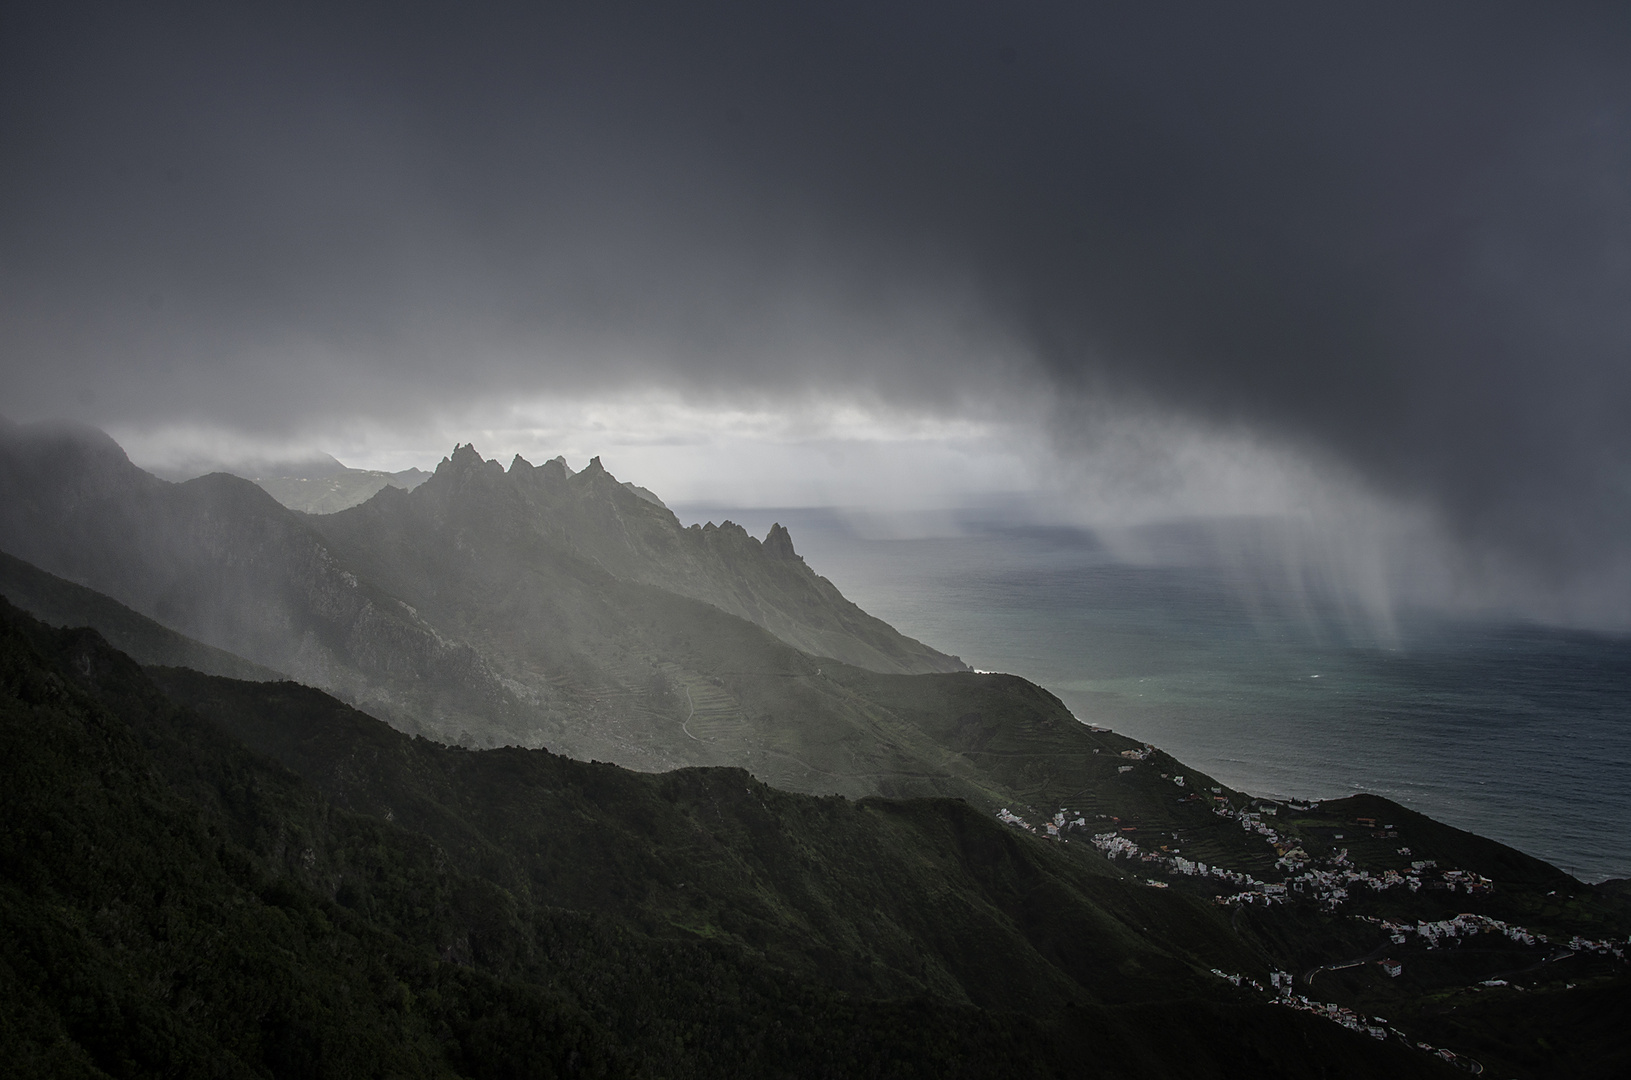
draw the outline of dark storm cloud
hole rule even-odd
[[[984,393],[1005,341],[1034,358],[1027,385],[1055,393],[1067,447],[1082,404],[1110,397],[1255,429],[1341,458],[1386,489],[1439,505],[1469,540],[1558,573],[1625,567],[1631,479],[1631,21],[1620,4],[1086,4],[1040,1],[1018,4],[592,4],[498,9],[464,6],[50,7],[9,15],[3,32],[4,156],[0,180],[6,376],[16,412],[81,411],[92,418],[209,416],[262,427],[316,412],[427,410],[457,396],[648,381],[786,395],[852,385],[892,400],[951,407],[961,393]]]

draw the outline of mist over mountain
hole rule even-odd
[[[104,627],[151,666],[144,671],[90,629],[51,630],[0,604],[0,735],[6,820],[0,893],[0,1006],[33,1017],[25,1033],[0,1026],[6,1052],[101,1076],[115,1059],[242,1066],[302,1059],[361,1075],[509,1075],[524,1062],[598,1061],[604,1075],[760,1075],[775,1061],[791,1075],[847,1075],[856,1061],[936,1060],[936,1075],[1242,1073],[1435,1075],[1449,1063],[1528,1076],[1613,1075],[1626,1056],[1617,1046],[1631,911],[1617,886],[1589,887],[1542,861],[1369,795],[1318,803],[1253,798],[1142,742],[1077,720],[1055,695],[1016,676],[978,673],[867,615],[811,570],[779,523],[760,541],[731,523],[689,527],[600,466],[491,462],[463,443],[414,491],[391,487],[335,515],[299,514],[224,472],[171,484],[134,467],[111,438],[83,426],[6,424],[0,441],[0,587],[51,620]],[[1566,1038],[1571,1053],[1536,1055],[1534,1045]],[[115,892],[126,929],[103,930]],[[254,1000],[264,1024],[231,1023]]]
[[[133,467],[112,440],[93,430],[53,425],[11,425],[0,442],[0,549],[105,594],[175,630],[339,695],[405,730],[472,745],[524,744],[646,768],[733,762],[801,790],[934,791],[960,783],[932,748],[927,764],[894,737],[880,742],[865,700],[816,676],[822,655],[880,672],[963,671],[961,662],[909,639],[854,606],[799,559],[786,532],[773,529],[764,544],[734,526],[681,528],[671,513],[620,484],[596,464],[571,476],[560,461],[503,468],[464,445],[414,492],[388,487],[362,506],[331,516],[297,515],[248,481],[219,473],[172,485]],[[880,763],[865,779],[848,767],[859,756]]]
[[[1616,876],[1631,602],[1631,24],[1621,2],[1103,3],[526,3],[13,1],[0,17],[0,674],[0,1071],[71,1076],[782,1077],[1621,1077],[1631,1073],[1631,903],[1624,881],[1589,885],[1525,852],[1433,820],[1331,771],[1328,801],[1235,790],[1221,768],[1280,736],[1293,763],[1376,751],[1496,792],[1484,801],[1577,844],[1588,816]],[[996,656],[950,605],[883,605],[799,520],[735,507],[831,508],[890,532],[963,530],[941,566],[876,563],[897,598],[930,581],[1021,643]],[[1205,769],[1113,726],[1180,711],[1209,728]],[[1055,529],[1071,534],[1014,559],[1016,537]]]
[[[330,513],[361,503],[386,486],[410,490],[429,477],[429,473],[415,467],[394,472],[349,468],[330,455],[321,454],[300,460],[240,459],[225,461],[209,457],[171,458],[164,465],[148,470],[163,479],[180,482],[216,472],[223,472],[251,480],[288,508],[305,513]]]
[[[349,469],[342,466],[329,473],[283,468],[276,472],[261,470],[249,478],[285,506],[297,511],[313,514],[331,513],[363,502],[387,486],[409,491],[428,478],[428,474],[416,468],[390,473],[374,470]]]
[[[808,8],[707,0],[662,13],[641,2],[436,9],[352,0],[237,13],[183,2],[159,14],[76,3],[21,3],[0,46],[0,129],[11,152],[0,180],[1,283],[13,304],[0,333],[8,411],[29,420],[69,414],[166,452],[196,443],[317,448],[389,473],[472,439],[489,454],[601,455],[671,498],[717,502],[773,475],[820,478],[804,505],[889,504],[929,487],[947,502],[1016,483],[1062,501],[1089,527],[1248,509],[1317,517],[1342,567],[1438,550],[1395,594],[1510,607],[1562,622],[1623,628],[1631,594],[1627,347],[1631,228],[1621,183],[1631,156],[1631,29],[1612,2],[1288,4],[993,5],[836,2]],[[684,458],[674,472],[718,478],[714,489],[682,492],[652,466]]]
[[[559,459],[535,467],[517,456],[507,471],[466,444],[443,462],[430,483],[405,500],[392,494],[362,507],[311,522],[343,552],[381,581],[391,580],[410,601],[430,599],[423,586],[410,585],[391,564],[412,564],[451,546],[490,563],[508,549],[515,561],[485,566],[482,573],[515,579],[524,569],[520,553],[544,543],[597,566],[622,580],[644,583],[699,600],[761,625],[784,641],[816,656],[829,656],[881,671],[960,670],[961,662],[909,640],[845,600],[832,584],[808,570],[784,528],[774,524],[762,543],[731,523],[683,528],[659,501],[611,478],[595,457],[583,471],[572,475]]]
[[[139,663],[150,666],[182,667],[208,674],[251,681],[280,681],[287,676],[187,637],[144,616],[98,592],[47,573],[0,550],[0,594],[18,608],[53,626],[92,626],[115,647]]]
[[[407,712],[439,710],[449,716],[503,714],[507,694],[471,648],[441,638],[396,603],[336,563],[317,534],[253,483],[220,472],[173,485],[132,466],[116,443],[94,429],[59,425],[7,426],[0,434],[0,548],[49,572],[95,589],[172,629],[260,664],[383,708],[388,703]]]

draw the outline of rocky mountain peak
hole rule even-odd
[[[434,476],[459,478],[482,473],[501,475],[504,471],[502,465],[496,461],[487,461],[477,452],[472,444],[458,444],[449,458],[444,458],[437,468]]]
[[[457,444],[449,458],[444,459],[444,463],[450,464],[456,468],[469,468],[483,464],[484,460],[471,443]]]
[[[803,561],[801,557],[795,551],[789,531],[778,523],[774,523],[770,529],[762,545],[765,552],[775,558],[791,561]]]

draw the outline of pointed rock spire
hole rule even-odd
[[[489,472],[500,476],[503,472],[503,466],[496,461],[487,461],[477,452],[472,444],[457,444],[450,457],[444,458],[436,470],[436,475],[443,476],[461,477],[484,472]]]
[[[789,531],[778,523],[774,523],[770,529],[762,545],[765,552],[773,557],[790,561],[797,560],[802,561],[801,557],[795,551]]]

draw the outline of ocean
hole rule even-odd
[[[818,509],[733,509],[677,507],[682,522],[732,519],[761,537],[774,520],[788,526],[800,555],[866,611],[979,669],[1017,673],[1053,691],[1081,718],[1155,745],[1231,786],[1263,796],[1325,799],[1367,790],[1540,857],[1587,881],[1631,876],[1631,637],[1571,631],[1520,622],[1470,621],[1405,610],[1381,627],[1338,597],[1243,558],[1237,546],[1226,559],[1206,537],[1179,525],[1149,533],[1136,559],[1087,530],[962,519],[950,527],[893,533],[879,521]]]

